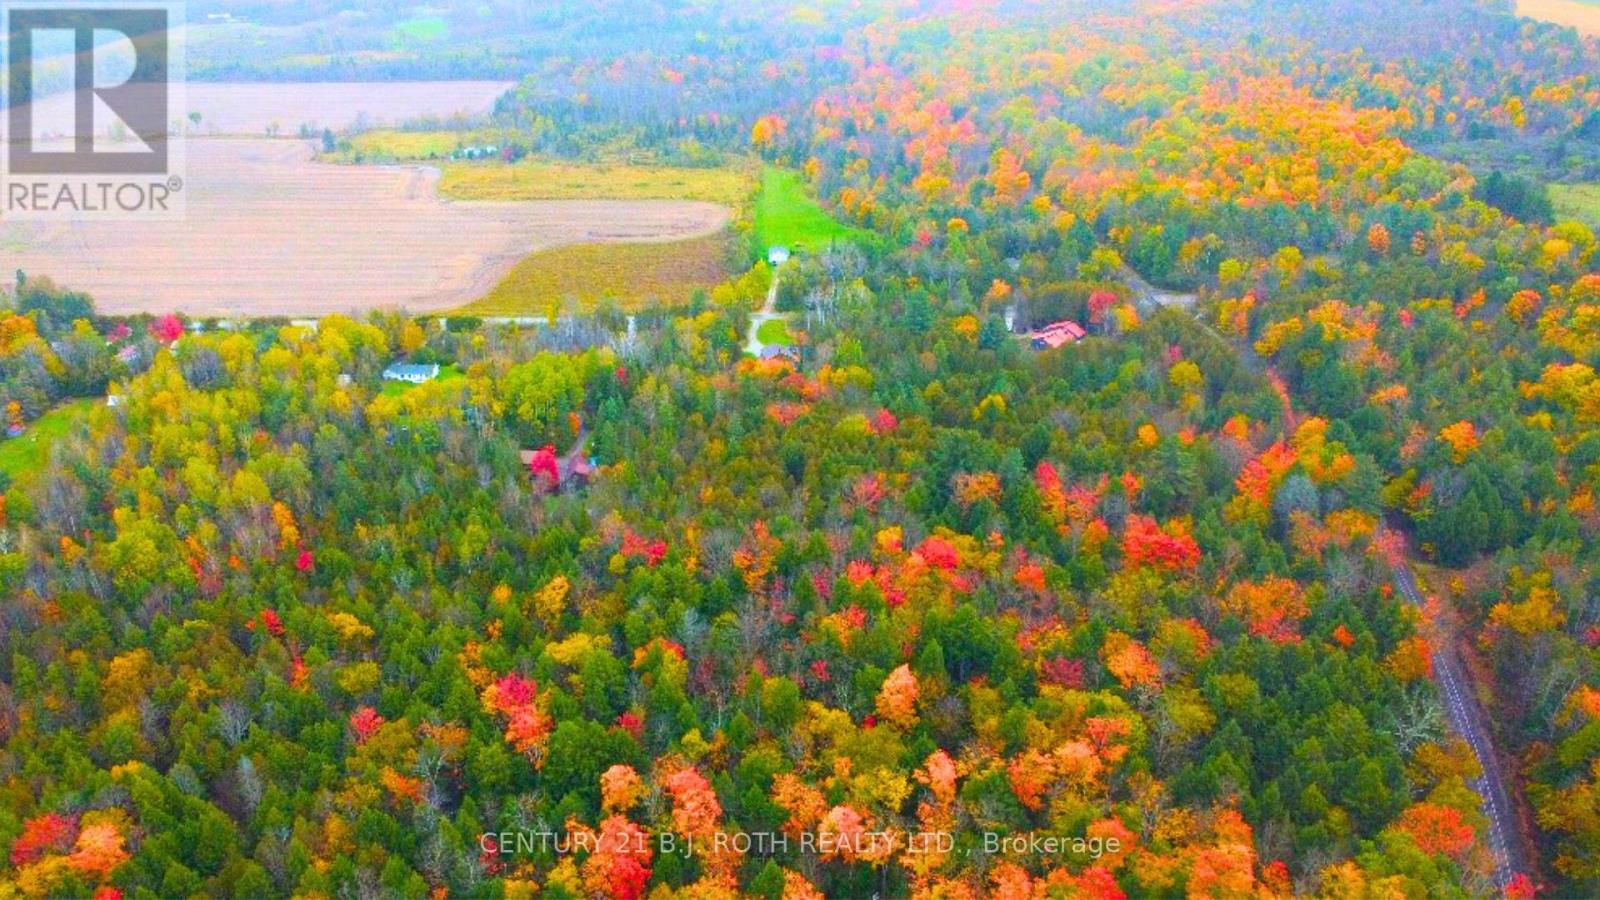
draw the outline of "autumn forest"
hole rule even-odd
[[[559,304],[527,321],[388,309],[302,321],[100,314],[93,298],[45,271],[20,272],[0,307],[0,406],[15,433],[61,432],[32,458],[0,456],[0,897],[1290,897],[1593,897],[1600,893],[1600,214],[1556,202],[1600,183],[1600,39],[1518,15],[1506,0],[950,0],[694,3],[494,3],[496,28],[455,28],[410,70],[375,56],[376,75],[513,79],[489,120],[531,159],[758,172],[719,246],[723,275],[684,302]],[[305,13],[357,24],[394,4],[328,0]],[[268,77],[338,80],[334,62],[304,61]],[[393,380],[394,363],[439,367],[417,385]]]

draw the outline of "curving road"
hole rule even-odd
[[[1470,745],[1482,770],[1482,776],[1469,784],[1481,797],[1483,810],[1489,822],[1488,841],[1494,864],[1493,881],[1502,892],[1517,873],[1526,871],[1515,813],[1500,771],[1485,713],[1473,692],[1471,683],[1453,646],[1446,644],[1434,649],[1432,660],[1435,676],[1451,727]],[[1409,564],[1402,563],[1393,570],[1395,583],[1407,601],[1420,608],[1423,598]]]
[[[1482,807],[1489,824],[1487,840],[1493,860],[1492,880],[1502,893],[1517,874],[1528,872],[1515,811],[1500,770],[1486,716],[1453,645],[1447,644],[1433,648],[1433,669],[1450,726],[1470,745],[1483,774],[1468,784],[1482,797]],[[1196,313],[1195,296],[1160,291],[1132,269],[1124,266],[1120,276],[1142,306],[1175,306],[1189,311],[1202,329],[1227,346],[1233,347],[1249,369],[1276,378],[1271,367],[1263,367],[1248,343],[1241,345],[1226,338]],[[1421,609],[1424,600],[1408,562],[1394,567],[1394,581],[1407,602]],[[1286,428],[1294,417],[1287,391],[1284,392]]]

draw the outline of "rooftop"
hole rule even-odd
[[[1053,349],[1080,340],[1086,336],[1085,330],[1078,324],[1069,320],[1056,321],[1032,332],[1028,335],[1035,347],[1043,346]]]
[[[438,364],[423,364],[395,363],[387,367],[382,374],[385,379],[430,379],[438,376],[439,368]]]

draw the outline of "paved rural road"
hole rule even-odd
[[[1499,768],[1485,714],[1472,689],[1471,683],[1452,645],[1435,647],[1432,658],[1435,675],[1452,729],[1462,736],[1471,747],[1482,770],[1482,776],[1470,784],[1483,799],[1483,810],[1489,821],[1488,843],[1494,860],[1493,882],[1503,891],[1515,874],[1526,871],[1521,859],[1521,847],[1515,814]],[[1423,598],[1409,564],[1403,563],[1394,569],[1395,582],[1408,603],[1421,607]]]
[[[1469,785],[1482,797],[1484,814],[1489,821],[1488,843],[1494,861],[1493,880],[1502,893],[1516,874],[1528,871],[1523,859],[1516,817],[1495,755],[1485,712],[1479,703],[1453,646],[1445,645],[1434,649],[1432,663],[1451,728],[1468,742],[1484,774]],[[1177,306],[1190,311],[1198,324],[1216,339],[1238,351],[1249,369],[1260,371],[1262,364],[1248,344],[1239,345],[1225,338],[1199,316],[1194,304],[1194,295],[1174,294],[1157,289],[1126,265],[1122,273],[1123,279],[1140,303],[1159,306]],[[1395,582],[1408,602],[1420,608],[1424,602],[1409,563],[1403,563],[1394,569]],[[1286,421],[1293,418],[1292,410],[1286,408]]]

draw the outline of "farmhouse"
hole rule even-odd
[[[1029,334],[1030,345],[1037,350],[1054,349],[1082,339],[1086,336],[1085,330],[1078,324],[1069,320],[1062,320],[1045,326]]]
[[[776,245],[769,249],[767,258],[769,265],[775,268],[788,261],[790,257],[790,251],[786,246]]]
[[[549,486],[563,489],[581,487],[587,484],[597,473],[596,460],[592,457],[584,456],[579,448],[565,455],[557,456],[553,447],[548,445],[536,450],[520,450],[520,460],[535,480],[542,476],[554,482]]]
[[[425,365],[417,364],[395,363],[385,369],[382,376],[384,380],[419,384],[432,380],[438,376],[440,367],[436,364],[429,364]]]
[[[799,358],[799,353],[796,347],[786,344],[773,344],[762,347],[758,357],[763,360],[770,360],[782,358],[798,364]]]

